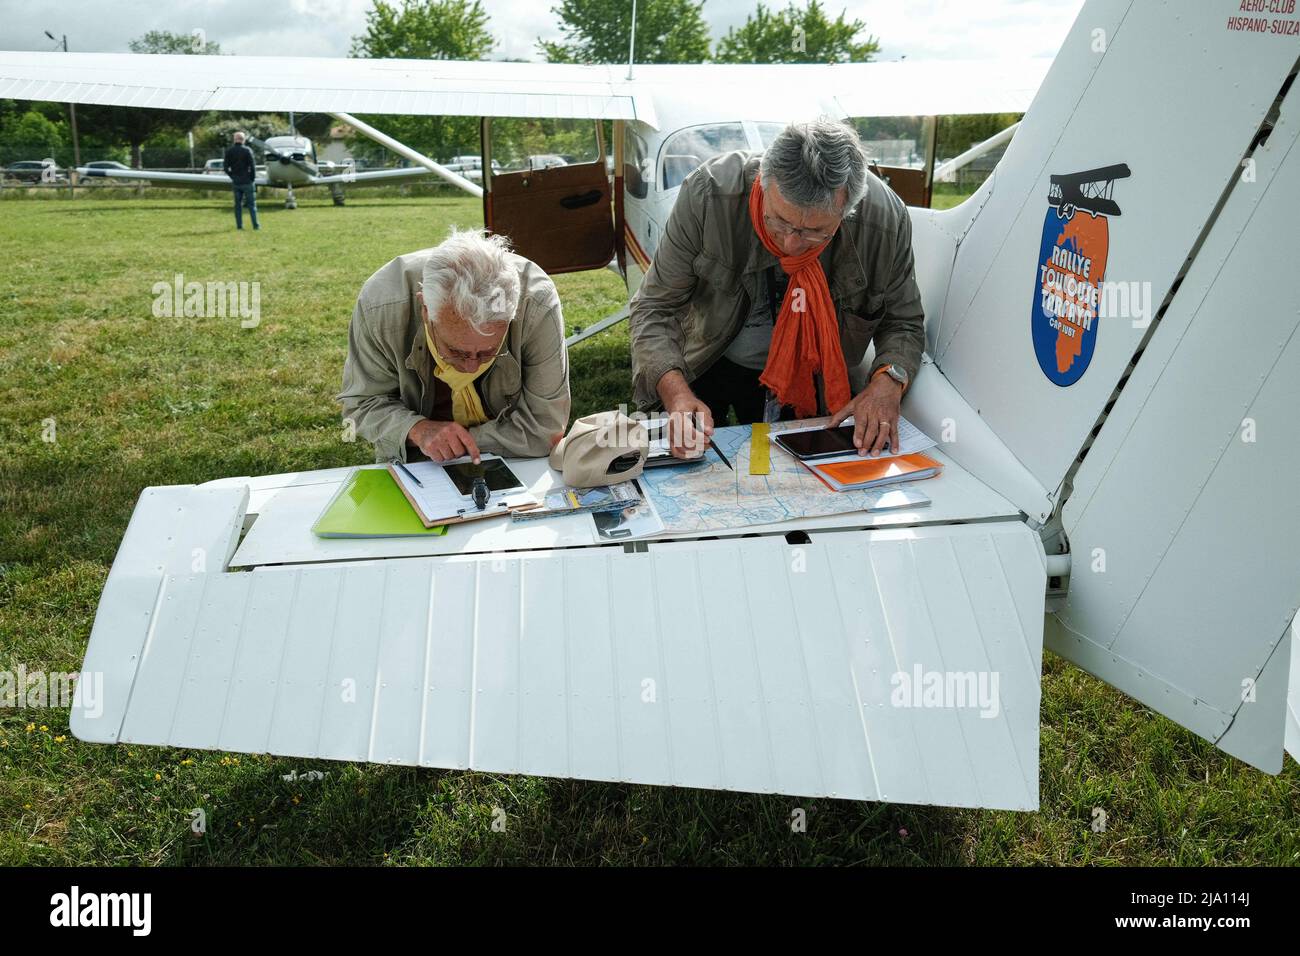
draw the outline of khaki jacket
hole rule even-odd
[[[345,421],[353,421],[357,435],[374,443],[377,461],[408,460],[406,437],[413,425],[434,413],[433,362],[424,337],[418,294],[425,260],[431,250],[427,249],[397,257],[376,271],[362,286],[350,324],[348,352],[339,396]],[[550,436],[566,432],[571,403],[562,311],[554,283],[535,263],[511,254],[522,284],[518,307],[494,364],[476,381],[489,421],[468,429],[481,451],[514,457],[540,457],[550,453]]]
[[[765,249],[751,225],[747,198],[762,154],[737,151],[711,159],[690,174],[682,185],[648,271],[629,306],[634,397],[640,410],[659,405],[656,383],[668,370],[679,369],[690,383],[720,358],[743,324],[768,266],[779,266],[777,258]],[[846,217],[821,257],[837,313],[844,358],[850,370],[859,364],[873,338],[877,352],[870,371],[892,362],[916,377],[924,346],[923,311],[915,275],[909,214],[903,202],[880,180],[868,173],[868,192],[851,217]]]

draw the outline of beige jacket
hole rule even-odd
[[[690,383],[720,358],[743,324],[767,266],[779,266],[777,258],[765,249],[751,225],[747,200],[762,154],[737,151],[709,160],[688,176],[681,188],[648,271],[629,306],[634,396],[640,410],[658,405],[657,381],[668,370],[679,369]],[[923,312],[914,273],[910,219],[904,203],[880,180],[868,173],[868,190],[853,216],[846,218],[821,257],[837,313],[844,358],[850,370],[860,363],[874,338],[876,351],[871,370],[895,362],[916,378],[924,345]]]
[[[397,257],[376,271],[362,286],[350,324],[348,352],[339,396],[345,421],[352,420],[357,435],[374,443],[377,461],[408,460],[406,437],[414,423],[432,416],[434,397],[432,382],[434,365],[423,334],[420,303],[416,298],[428,249]],[[540,457],[549,453],[551,435],[566,432],[571,403],[562,311],[554,283],[535,263],[511,254],[522,281],[519,305],[495,362],[477,382],[489,421],[468,429],[481,451],[516,457]]]

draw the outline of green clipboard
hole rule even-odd
[[[353,538],[445,535],[446,525],[427,528],[385,467],[355,469],[322,513],[312,528],[313,533],[322,538]]]

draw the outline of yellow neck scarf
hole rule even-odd
[[[464,427],[482,424],[489,420],[477,391],[472,383],[486,372],[495,361],[495,356],[471,373],[461,372],[444,360],[434,345],[428,323],[424,322],[426,343],[435,364],[434,376],[446,384],[452,391],[453,420]]]

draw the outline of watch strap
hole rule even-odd
[[[895,367],[893,363],[888,363],[877,368],[872,374],[870,378],[873,380],[876,376],[882,373],[887,373],[891,368]],[[904,394],[910,385],[910,376],[908,376],[908,381],[902,383]]]

